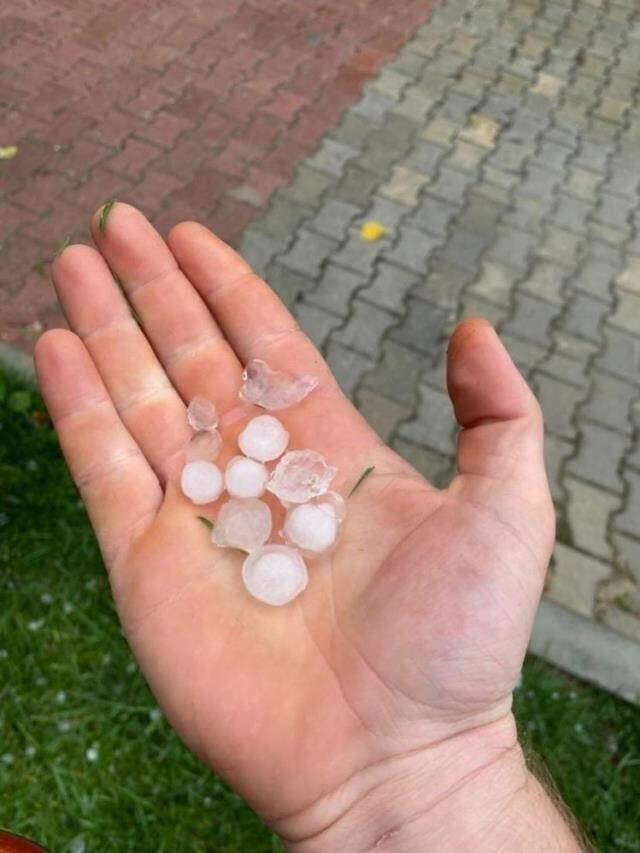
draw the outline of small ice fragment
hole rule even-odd
[[[297,376],[286,371],[279,371],[271,369],[263,360],[253,359],[248,362],[242,376],[243,382],[239,394],[240,398],[247,402],[254,404],[271,411],[277,411],[297,404],[316,388],[319,383],[319,379],[313,375],[307,374]]]
[[[244,456],[235,456],[228,462],[225,472],[225,483],[227,491],[232,497],[241,498],[258,498],[264,494],[269,475],[268,471],[264,464]]]
[[[260,462],[265,462],[277,459],[286,449],[289,439],[289,434],[278,419],[270,415],[262,415],[251,419],[238,437],[238,444],[242,452],[247,456]]]
[[[314,500],[313,503],[327,511],[333,512],[339,524],[344,520],[346,513],[346,501],[340,494],[334,491],[328,491]]]
[[[183,469],[181,477],[181,488],[184,495],[195,504],[205,504],[217,500],[223,491],[224,485],[223,475],[218,466],[213,463],[205,461],[194,461],[186,464]]]
[[[287,604],[303,591],[308,582],[308,575],[305,563],[299,552],[290,547],[278,545],[268,545],[248,555],[243,565],[242,576],[245,587],[253,597],[267,604],[278,606]]]
[[[282,501],[298,504],[306,502],[327,492],[336,473],[336,468],[327,465],[322,454],[312,450],[298,450],[286,453],[279,462],[271,476],[267,488]]]
[[[211,535],[213,543],[221,547],[237,548],[249,552],[253,551],[263,546],[269,538],[272,528],[272,519],[270,507],[264,502],[254,498],[239,499],[235,498],[225,503],[221,508]]]
[[[190,402],[187,409],[187,420],[190,426],[196,431],[207,431],[215,429],[218,424],[218,414],[215,405],[209,400],[203,396],[197,394]]]
[[[338,533],[339,523],[333,508],[330,504],[323,504],[306,503],[294,505],[287,513],[283,530],[285,537],[290,544],[298,547],[304,551],[320,554],[332,547],[336,540]]]
[[[222,446],[222,437],[219,431],[215,428],[209,431],[196,432],[189,441],[185,452],[186,462],[201,461],[206,461],[213,462],[218,456]]]

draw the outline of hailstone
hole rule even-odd
[[[244,456],[235,456],[228,462],[225,472],[225,483],[227,491],[232,497],[241,498],[258,498],[265,492],[269,473],[264,464]]]
[[[187,420],[190,426],[196,431],[208,431],[216,428],[219,421],[217,410],[214,404],[210,400],[200,395],[196,395],[190,402],[187,409]]]
[[[222,445],[222,437],[219,431],[215,428],[209,431],[196,432],[192,437],[186,447],[185,456],[187,462],[200,461],[208,461],[213,462],[219,455]]]
[[[319,554],[326,551],[334,545],[338,534],[339,522],[332,507],[328,504],[305,503],[295,505],[288,510],[284,523],[283,532],[286,539],[290,544],[296,546],[304,551]]]
[[[226,502],[221,508],[211,535],[212,541],[220,547],[226,547],[235,548],[250,552],[262,547],[268,541],[272,528],[272,520],[271,511],[267,504],[255,498],[239,499],[235,498]]]
[[[286,449],[290,436],[278,419],[270,415],[261,415],[250,420],[238,437],[238,444],[242,452],[247,456],[260,462],[265,462],[277,459]]]
[[[287,604],[303,591],[308,582],[307,568],[301,555],[295,549],[281,545],[266,545],[248,556],[243,564],[242,577],[245,587],[253,597],[267,604],[278,606]]]
[[[181,488],[184,495],[195,504],[204,504],[212,502],[219,498],[224,488],[223,476],[218,466],[211,462],[205,461],[194,461],[186,464],[182,470],[181,481]]]
[[[278,463],[270,478],[267,488],[282,501],[296,504],[305,503],[314,498],[327,492],[334,477],[337,472],[336,468],[328,466],[321,454],[312,450],[299,450],[286,453]]]
[[[294,405],[303,400],[320,383],[317,377],[308,374],[297,376],[285,371],[272,370],[263,360],[253,359],[248,362],[242,376],[243,384],[238,395],[245,401],[254,404],[271,411],[277,411]]]

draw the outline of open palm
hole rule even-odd
[[[542,461],[542,425],[536,402],[488,324],[470,320],[456,330],[449,349],[449,386],[459,424],[458,475],[446,492],[435,489],[379,440],[338,388],[325,363],[275,295],[232,250],[195,222],[176,226],[166,244],[137,209],[118,203],[110,213],[104,235],[92,221],[97,251],[83,246],[69,247],[56,259],[52,275],[72,331],[46,332],[35,349],[39,379],[72,473],[84,497],[104,555],[124,631],[161,706],[187,745],[234,786],[270,822],[297,837],[297,817],[311,811],[332,821],[378,768],[408,753],[507,718],[551,547],[553,516]],[[225,456],[233,456],[237,432],[255,411],[237,398],[242,365],[255,356],[275,367],[317,374],[322,384],[304,403],[281,414],[294,448],[317,448],[339,472],[335,487],[345,495],[367,466],[376,469],[351,498],[339,548],[310,565],[310,586],[292,605],[271,609],[250,598],[241,584],[239,553],[218,551],[176,485],[188,436],[184,403],[198,393],[213,399],[222,415]],[[137,324],[110,271],[118,276],[140,320]]]

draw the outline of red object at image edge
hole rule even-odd
[[[47,849],[40,845],[23,837],[18,836],[14,834],[0,830],[0,853],[48,853]]]

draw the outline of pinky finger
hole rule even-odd
[[[137,532],[155,516],[162,499],[162,490],[155,474],[120,419],[94,364],[82,341],[73,333],[61,330],[47,332],[39,339],[34,354],[39,384],[59,438],[66,461],[87,508],[107,566],[111,566],[125,554]]]

